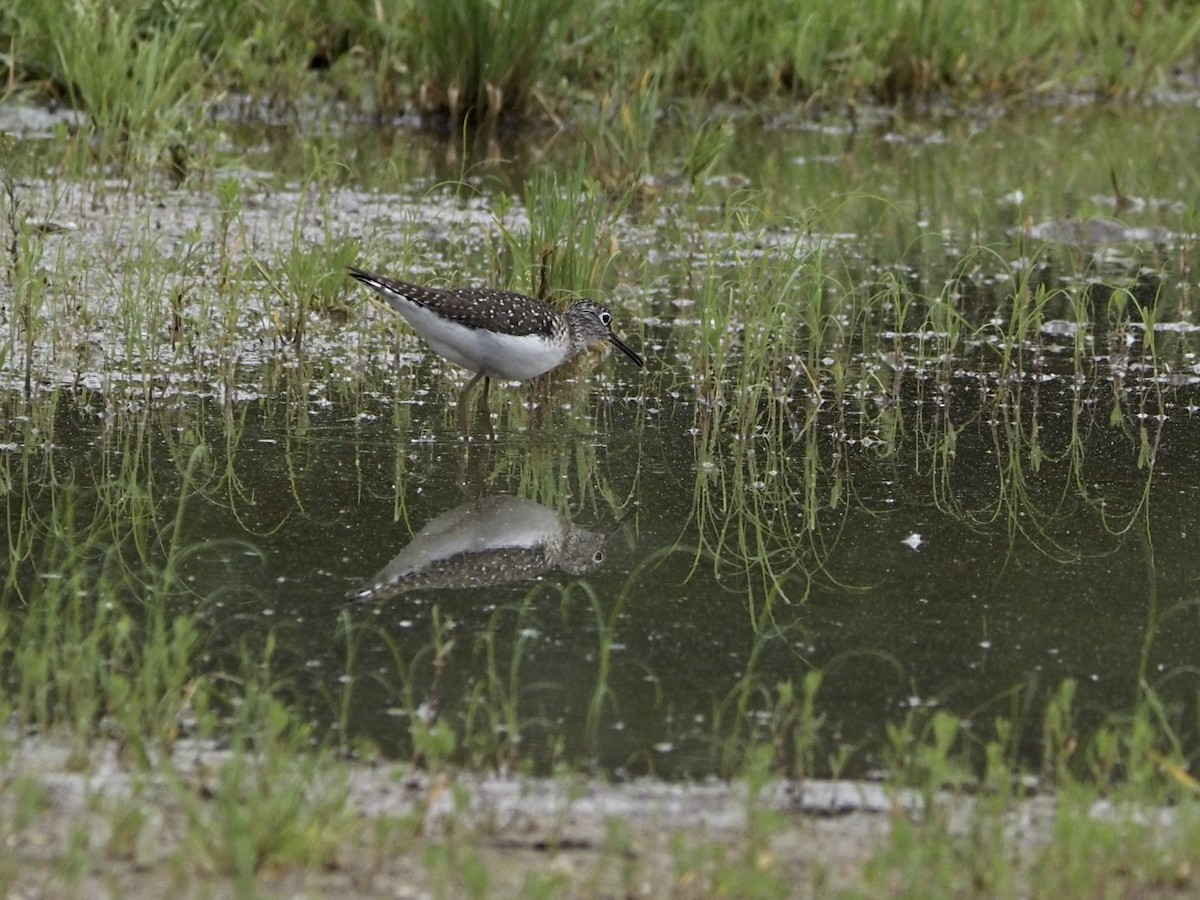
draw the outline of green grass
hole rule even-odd
[[[995,4],[954,3],[937,0],[901,4],[869,0],[848,4],[810,6],[779,0],[767,3],[730,5],[711,0],[687,6],[625,4],[617,34],[630,33],[638,47],[673,59],[672,79],[683,91],[702,91],[722,98],[755,99],[782,94],[830,101],[864,96],[896,101],[948,90],[965,97],[1041,90],[1048,86],[1088,85],[1100,93],[1144,88],[1153,83],[1154,59],[1182,61],[1194,53],[1197,23],[1186,4],[1156,3],[1142,9],[1123,4],[1045,6],[1024,0]],[[1150,51],[1140,39],[1152,33],[1163,42]]]
[[[1069,429],[1049,434],[1035,379],[1050,322],[1102,323],[1114,347],[1149,330],[1138,351],[1148,373],[1165,377],[1193,365],[1188,337],[1150,329],[1188,312],[1186,291],[1153,308],[1137,301],[1135,277],[1104,275],[1087,252],[1040,249],[1021,238],[977,248],[961,238],[947,278],[907,279],[903,263],[929,264],[951,243],[912,224],[920,211],[857,193],[826,205],[821,173],[785,171],[797,195],[707,186],[709,168],[736,169],[726,122],[692,114],[712,99],[903,97],[1040,90],[1053,63],[1061,81],[1110,94],[1145,86],[1163,62],[1129,55],[1126,34],[1189,33],[1176,5],[1149,6],[1143,19],[1008,4],[987,24],[942,4],[873,5],[865,25],[816,9],[786,54],[765,22],[798,14],[790,4],[732,11],[625,4],[610,35],[579,5],[538,20],[515,75],[466,58],[475,88],[433,56],[449,39],[407,57],[414,6],[353,7],[336,28],[314,6],[259,5],[226,21],[254,35],[213,32],[205,5],[105,11],[85,3],[60,22],[3,16],[16,80],[38,79],[88,112],[80,135],[52,134],[42,159],[21,149],[3,180],[6,327],[0,362],[25,377],[5,394],[0,481],[10,553],[0,584],[0,721],[63,739],[80,769],[98,765],[89,748],[115,746],[137,785],[131,797],[96,795],[85,819],[69,814],[53,858],[0,859],[0,887],[18,893],[25,868],[77,894],[108,868],[241,894],[341,890],[406,879],[452,895],[634,893],[645,883],[682,895],[786,896],[800,883],[819,896],[1194,894],[1198,824],[1183,710],[1160,701],[1150,646],[1161,624],[1195,609],[1191,600],[1147,612],[1142,663],[1129,707],[1098,717],[1074,682],[1019,685],[975,710],[923,707],[891,714],[875,743],[846,739],[835,726],[837,675],[865,659],[849,651],[820,667],[807,658],[805,604],[816,588],[861,588],[832,559],[871,466],[890,466],[940,514],[967,531],[1001,524],[998,557],[1024,541],[1034,554],[1070,559],[1061,523],[1096,525],[1112,538],[1146,539],[1147,572],[1156,573],[1150,497],[1168,388],[1155,381],[1097,408],[1076,401]],[[298,517],[328,525],[328,479],[352,482],[361,501],[383,496],[406,523],[430,469],[460,465],[475,484],[502,484],[587,520],[613,522],[652,478],[691,496],[690,520],[661,522],[658,509],[642,509],[615,538],[641,555],[622,585],[541,585],[484,611],[438,604],[407,642],[381,622],[337,614],[336,661],[313,704],[257,594],[232,578],[210,594],[193,591],[190,566],[212,548],[202,514],[225,507],[254,541]],[[236,170],[182,178],[206,211],[183,228],[162,228],[154,211],[180,197],[134,179],[132,163],[170,166],[213,85],[305,95],[290,79],[320,79],[365,103],[365,92],[336,84],[354,74],[406,97],[428,81],[429,111],[484,117],[595,98],[598,112],[578,116],[592,144],[565,169],[536,167],[511,194],[489,193],[468,165],[455,186],[354,200],[352,226],[337,218],[350,149],[316,141],[301,169],[262,188]],[[545,857],[569,852],[562,825],[515,875],[498,861],[510,832],[467,815],[474,772],[588,772],[641,690],[682,733],[663,680],[621,650],[646,607],[683,594],[702,569],[747,627],[729,638],[740,664],[712,693],[695,763],[745,787],[747,822],[732,839],[680,822],[659,856],[638,821],[615,820],[577,867],[546,873]],[[456,453],[445,377],[432,391],[393,315],[367,315],[341,270],[368,257],[439,283],[493,283],[539,294],[588,292],[611,300],[623,322],[651,319],[637,345],[665,344],[625,411],[593,383],[512,392],[498,420],[510,440],[485,452]],[[797,830],[768,800],[773,778],[884,771],[896,803],[885,838],[835,873],[785,851]],[[54,797],[33,777],[3,778],[0,841],[25,853],[54,814]],[[350,757],[364,758],[390,778],[426,774],[419,804],[403,813],[359,814]],[[566,686],[536,677],[537,634],[554,629],[588,635],[570,710],[560,711]],[[86,212],[129,202],[126,213],[83,220],[87,239],[70,244],[44,232],[27,173]],[[1131,454],[1132,493],[1114,499],[1093,482],[1086,436],[1103,427]],[[1058,799],[1055,827],[1030,847],[1004,831],[1031,775]],[[351,730],[357,703],[376,703],[394,725],[395,769]],[[956,359],[987,375],[963,407],[937,405]],[[1095,380],[1096,352],[1081,327],[1060,363],[1064,379]],[[354,423],[330,440],[308,404],[334,398]],[[965,443],[981,434],[992,443],[988,478],[964,470]],[[692,459],[655,457],[664,429],[690,430]],[[197,768],[168,753],[193,736],[220,748]],[[486,228],[445,211],[443,192],[491,217]],[[127,180],[76,187],[68,174],[117,171]],[[600,87],[618,41],[630,49],[615,84]],[[265,435],[238,390],[266,394]],[[1099,273],[1111,291],[1094,305],[1080,281]],[[1066,288],[1038,279],[1042,260],[1070,274]],[[662,148],[680,120],[691,132],[677,153]],[[16,730],[0,742],[5,765],[23,745]],[[820,237],[849,232],[865,238],[851,249]],[[277,457],[252,452],[262,437],[284,445]],[[83,373],[101,369],[104,390],[82,388]],[[652,51],[677,31],[678,49],[657,60]],[[976,54],[985,32],[1001,39],[984,60]],[[173,836],[165,859],[151,852],[157,834]],[[412,203],[411,219],[372,217]],[[1169,829],[1152,821],[1162,807],[1177,817]],[[899,652],[880,659],[906,678]],[[86,48],[71,22],[99,36]],[[404,365],[379,365],[383,347]],[[250,478],[267,457],[270,479]],[[633,751],[631,770],[654,769]]]
[[[513,200],[503,193],[495,198],[494,216],[501,241],[495,252],[496,283],[513,283],[513,289],[531,295],[550,299],[559,292],[577,295],[581,292],[609,286],[615,259],[619,224],[628,204],[626,198],[610,199],[595,180],[590,179],[581,165],[564,175],[545,170],[534,171],[526,183],[522,206],[525,214],[515,227],[510,225]]]
[[[425,115],[443,117],[453,121],[494,122],[507,113],[526,113],[534,92],[566,37],[565,31],[572,5],[566,0],[470,0],[460,3],[416,2],[406,14],[379,22],[386,43],[392,29],[404,34],[407,68],[418,75],[417,105]],[[397,13],[405,7],[397,4]]]
[[[94,486],[86,484],[96,471],[59,472],[43,470],[40,460],[26,456],[6,460],[6,480],[21,487],[6,505],[10,550],[0,628],[7,638],[0,664],[11,687],[7,709],[22,722],[49,728],[66,724],[83,739],[100,727],[135,743],[143,738],[169,740],[186,705],[198,638],[191,614],[169,615],[168,603],[178,590],[178,566],[187,549],[180,541],[179,526],[202,456],[199,448],[185,465],[175,501],[161,499],[140,463],[145,459],[133,449],[130,466],[100,474]]]
[[[1012,544],[1027,538],[1043,553],[1059,552],[1049,535],[1069,510],[1058,500],[1084,481],[1082,440],[1096,413],[1082,409],[1071,440],[1054,447],[1038,431],[1036,402],[1018,380],[1043,348],[1042,326],[1065,306],[1079,322],[1088,307],[1078,290],[1048,290],[1006,264],[1011,247],[967,249],[944,287],[920,292],[889,270],[866,278],[844,248],[808,236],[840,232],[842,215],[864,231],[877,227],[895,241],[906,212],[871,197],[850,196],[824,214],[782,215],[765,193],[733,190],[718,206],[700,198],[673,222],[655,201],[634,203],[589,177],[586,158],[565,175],[535,169],[521,197],[490,196],[492,226],[483,237],[453,220],[443,244],[417,240],[419,225],[373,230],[365,256],[395,259],[397,270],[437,268],[439,283],[496,283],[538,293],[550,287],[617,295],[616,282],[656,277],[647,247],[678,261],[677,293],[695,324],[674,329],[668,351],[688,354],[687,368],[664,366],[645,389],[655,398],[683,395],[697,471],[680,482],[693,499],[690,519],[679,523],[678,539],[700,566],[733,585],[753,636],[743,678],[720,688],[708,760],[734,774],[761,740],[777,746],[780,771],[813,771],[813,746],[754,726],[764,710],[790,716],[811,668],[800,655],[767,681],[755,667],[760,654],[804,635],[796,608],[819,586],[855,586],[828,563],[854,502],[855,476],[880,458],[927,475],[940,510],[971,529],[1006,520]],[[170,733],[165,711],[180,707],[200,647],[195,619],[168,615],[162,600],[208,602],[182,591],[177,573],[189,550],[178,529],[192,501],[182,486],[251,514],[256,499],[243,488],[241,410],[234,402],[219,425],[154,414],[119,420],[122,445],[56,495],[49,488],[10,510],[13,594],[23,608],[8,610],[7,632],[20,635],[18,714],[34,722],[91,723],[115,707],[129,712],[131,732]],[[303,355],[308,327],[325,340],[339,325],[349,285],[339,269],[359,256],[357,241],[336,224],[338,167],[328,146],[316,154],[288,217],[268,220],[283,238],[270,244],[253,212],[262,199],[230,177],[204,191],[209,217],[171,246],[157,237],[151,214],[135,205],[129,243],[88,246],[84,264],[41,272],[45,245],[28,223],[14,186],[7,197],[12,283],[20,327],[9,329],[6,352],[32,373],[48,347],[64,356],[109,316],[118,326],[102,334],[118,351],[107,371],[130,379],[141,374],[142,402],[153,408],[155,386],[182,369],[203,383],[234,384],[248,332],[280,359]],[[453,699],[470,707],[469,722],[442,719],[407,735],[415,759],[513,763],[521,753],[501,737],[527,727],[520,642],[500,626],[472,648],[429,652],[479,681]],[[637,471],[610,479],[599,448],[530,437],[483,459],[482,482],[508,482],[553,506],[609,514],[636,493]],[[932,392],[948,382],[939,366],[964,354],[995,370],[996,384],[961,421],[920,407],[903,416],[904,391]],[[593,744],[614,707],[613,656],[624,597],[590,597],[601,641],[584,729]],[[288,449],[284,506],[261,534],[292,513],[310,515],[321,507],[297,487],[303,467],[342,462],[309,441],[303,403],[284,428]],[[995,419],[996,479],[962,505],[956,453],[964,429]],[[395,398],[399,434],[413,429],[412,370],[396,377],[346,378],[345,398],[380,389]],[[421,661],[403,656],[390,674],[398,707],[411,716],[430,687]],[[584,408],[552,421],[609,432],[612,408],[586,383],[568,399]],[[293,372],[266,371],[262,384],[290,400],[307,396],[322,368],[300,359]],[[986,318],[963,308],[961,297],[981,270],[1006,284]],[[1144,521],[1148,507],[1094,503],[1089,509],[1116,535]],[[398,450],[384,489],[404,519],[413,460]],[[5,458],[10,485],[42,483],[39,456],[25,451]],[[154,430],[166,433],[175,472],[167,482],[146,467]],[[66,587],[16,581],[21,568],[73,571]],[[1153,452],[1154,433],[1121,409],[1117,423],[1136,428],[1145,468]],[[1130,302],[1105,310],[1114,330],[1150,315]],[[394,314],[356,323],[355,334],[401,332]],[[510,402],[502,424],[525,430],[538,414]],[[908,360],[923,376],[907,381],[870,360]],[[1045,467],[1067,462],[1050,491],[1030,488]],[[828,436],[872,442],[866,456],[853,457]],[[31,508],[50,510],[40,533],[23,532]],[[83,607],[78,594],[113,597],[113,607]],[[1076,340],[1075,375],[1088,376],[1089,358]],[[638,415],[631,425],[651,441],[653,428]],[[41,411],[38,426],[53,429],[57,411]],[[314,217],[324,223],[313,241],[304,225]],[[79,671],[50,686],[50,672]],[[105,660],[120,662],[108,685]],[[1155,344],[1155,353],[1185,352]]]
[[[564,119],[576,105],[601,110],[604,165],[619,172],[637,170],[650,126],[615,124],[612,116],[651,100],[658,112],[679,99],[756,103],[780,99],[835,104],[865,100],[897,102],[945,94],[967,101],[1077,89],[1107,97],[1151,90],[1175,66],[1194,67],[1200,26],[1189,4],[1165,1],[1044,5],[1029,0],[895,3],[868,0],[815,6],[779,0],[756,4],[703,0],[694,4],[544,0],[466,0],[457,4],[396,0],[373,5],[362,2],[159,3],[131,0],[115,3],[20,0],[0,13],[0,37],[9,90],[39,90],[64,96],[89,117],[90,132],[107,160],[161,163],[179,179],[192,171],[210,135],[199,119],[206,104],[227,90],[265,98],[285,108],[307,96],[340,96],[385,115],[414,107],[431,120],[480,124],[505,118]]]
[[[17,46],[32,49],[31,72],[42,74],[65,92],[72,105],[87,114],[89,129],[86,135],[95,139],[99,157],[136,167],[146,163],[166,163],[177,178],[186,176],[199,134],[198,121],[204,107],[204,93],[215,58],[196,54],[196,47],[212,24],[192,15],[156,21],[149,5],[84,2],[52,5],[21,2],[9,38]]]
[[[14,813],[0,821],[0,832],[13,848],[0,866],[0,878],[14,890],[30,878],[76,889],[103,873],[144,891],[179,878],[211,890],[254,896],[287,883],[319,896],[352,882],[357,893],[370,895],[397,880],[475,897],[536,888],[538,896],[561,897],[633,884],[698,896],[720,893],[741,896],[1047,896],[1077,898],[1114,895],[1185,896],[1195,891],[1194,853],[1200,841],[1200,807],[1194,782],[1173,776],[1166,765],[1173,736],[1155,726],[1151,700],[1131,722],[1106,725],[1100,742],[1116,750],[1119,778],[1063,772],[1052,793],[1029,797],[1004,762],[994,764],[983,792],[958,779],[964,731],[941,711],[896,733],[891,812],[869,813],[836,844],[840,819],[803,819],[780,804],[770,745],[762,742],[748,757],[727,811],[741,818],[738,825],[711,826],[675,819],[609,818],[606,837],[580,850],[570,844],[599,825],[578,812],[554,821],[526,822],[531,842],[550,841],[547,850],[515,852],[524,835],[489,817],[484,792],[451,773],[415,780],[405,768],[365,770],[307,746],[306,735],[271,698],[250,689],[235,725],[231,750],[207,754],[157,755],[150,769],[129,756],[107,770],[128,774],[71,816],[63,792],[46,793],[37,775],[47,763],[25,756],[3,794]],[[106,756],[95,748],[76,754],[76,770],[86,774]],[[52,859],[40,855],[30,838],[40,835],[56,852]],[[563,792],[564,811],[592,792]],[[534,794],[555,784],[529,781],[522,788]],[[546,859],[559,860],[554,878],[546,878]],[[361,803],[393,796],[368,813]],[[1021,817],[1024,804],[1035,805],[1030,819]]]

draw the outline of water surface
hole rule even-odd
[[[740,739],[781,727],[780,686],[820,670],[821,770],[841,746],[857,773],[882,765],[886,725],[942,707],[966,719],[984,740],[998,715],[1016,722],[1019,750],[1036,760],[1042,704],[1064,679],[1076,679],[1085,722],[1128,711],[1147,684],[1183,729],[1193,728],[1199,631],[1195,538],[1200,352],[1194,321],[1197,171],[1184,165],[1200,121],[1188,106],[1114,110],[1062,108],[1019,117],[956,116],[851,129],[840,123],[743,124],[731,150],[703,181],[674,180],[685,135],[666,134],[637,203],[615,207],[605,188],[566,202],[599,236],[574,250],[581,219],[562,236],[578,285],[613,305],[619,330],[649,361],[640,372],[619,355],[590,360],[547,383],[492,392],[492,441],[478,418],[466,438],[457,427],[457,388],[467,381],[348,283],[325,254],[338,245],[364,266],[419,280],[536,289],[535,238],[547,212],[529,202],[528,185],[575,190],[573,139],[485,148],[471,160],[421,134],[356,131],[326,148],[347,163],[337,185],[296,174],[292,134],[236,132],[254,144],[221,174],[241,186],[235,203],[211,190],[162,190],[154,202],[118,186],[79,185],[48,175],[21,188],[30,216],[75,227],[37,237],[47,287],[30,330],[11,311],[3,324],[4,432],[8,519],[43,518],[65,488],[90,515],[114,507],[103,486],[123,472],[155,493],[164,516],[183,501],[186,553],[174,608],[200,613],[206,628],[204,668],[220,672],[272,636],[279,691],[319,725],[409,755],[414,715],[453,724],[464,758],[545,766],[561,759],[618,772],[712,773],[735,761]],[[510,551],[490,525],[486,578],[419,584],[379,600],[347,599],[432,522],[498,494],[544,506],[545,535],[527,525]],[[559,543],[574,529],[603,537],[595,566],[564,565]],[[335,297],[337,313],[308,311],[296,298]],[[25,594],[58,573],[28,570],[18,580]],[[181,476],[195,447],[205,448],[189,482]]]

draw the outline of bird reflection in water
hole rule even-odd
[[[476,588],[531,580],[555,570],[578,576],[593,570],[604,561],[604,545],[608,535],[576,527],[563,515],[539,503],[509,495],[500,494],[472,500],[440,515],[425,525],[388,565],[361,586],[346,595],[349,600],[374,601],[417,589]]]

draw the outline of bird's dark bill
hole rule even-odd
[[[644,363],[643,359],[620,339],[615,333],[610,332],[608,337],[610,341],[618,347],[639,367],[643,367]]]

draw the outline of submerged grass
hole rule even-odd
[[[36,451],[36,443],[26,440],[24,453],[5,457],[6,481],[12,486],[5,503],[10,551],[0,615],[6,640],[2,666],[12,713],[27,725],[50,728],[65,724],[84,741],[100,727],[136,743],[144,736],[167,742],[175,732],[191,691],[198,637],[193,614],[172,615],[169,604],[180,587],[178,566],[187,551],[179,528],[203,452],[198,449],[182,468],[179,494],[163,498],[147,467],[149,461],[136,447],[111,449],[128,463],[108,472],[105,459],[97,470],[60,470]],[[39,415],[54,415],[52,405]]]
[[[691,480],[692,516],[677,532],[694,550],[694,565],[735,583],[755,640],[786,645],[803,632],[795,609],[818,587],[848,581],[831,562],[855,497],[856,477],[867,463],[886,457],[936,486],[932,498],[957,521],[979,529],[1001,518],[1011,523],[1010,542],[1022,537],[1053,553],[1055,523],[1079,512],[1061,501],[1084,480],[1082,443],[1097,414],[1081,400],[1074,406],[1075,429],[1065,446],[1049,445],[1039,418],[1047,323],[1064,304],[1080,322],[1090,309],[1079,290],[1051,290],[1035,281],[1036,265],[1005,273],[1004,257],[989,249],[968,252],[957,275],[932,295],[918,290],[893,271],[865,279],[851,249],[809,235],[836,233],[839,229],[773,213],[762,197],[738,191],[691,219],[664,220],[655,204],[613,195],[581,167],[564,176],[540,173],[528,181],[521,206],[508,197],[473,203],[494,217],[490,253],[491,281],[542,294],[551,284],[572,290],[595,289],[648,265],[642,259],[666,246],[683,259],[678,298],[694,324],[671,337],[688,356],[687,372],[667,370],[649,390],[658,398],[685,390],[698,475]],[[53,326],[63,346],[75,335],[69,323],[99,320],[104,310],[86,305],[120,279],[116,310],[122,365],[143,376],[144,402],[153,405],[155,386],[185,352],[194,358],[198,375],[218,370],[229,424],[215,440],[232,458],[239,440],[234,417],[242,329],[257,317],[286,353],[303,350],[304,328],[334,319],[345,288],[339,268],[357,255],[355,241],[331,224],[330,165],[317,160],[288,226],[284,248],[256,248],[246,188],[229,178],[213,188],[212,219],[173,248],[126,248],[118,266],[88,268],[80,284],[67,269],[50,276],[53,305],[47,306],[36,279],[17,283],[18,297],[30,297],[24,329],[9,329],[11,355]],[[507,474],[529,495],[581,509],[619,488],[595,477],[602,453],[593,443],[538,446],[536,441],[503,450],[483,481]],[[506,680],[495,658],[509,642],[496,642],[468,735],[431,729],[419,758],[471,746],[472,758],[511,761],[521,753],[491,732],[516,728],[521,692]],[[1000,462],[993,491],[962,504],[957,459],[982,421]],[[472,235],[464,225],[441,243],[411,240],[418,223],[388,233],[409,260],[471,259]],[[1149,487],[1161,400],[1151,389],[1114,420],[1138,435]],[[744,741],[752,697],[770,695],[756,675],[744,683],[714,730],[714,743]],[[954,402],[949,363],[966,355],[997,374],[966,407]],[[39,264],[41,247],[21,215],[10,215],[14,277]],[[1106,308],[1107,325],[1119,345],[1136,317],[1153,325],[1149,312],[1131,301]],[[401,442],[386,488],[403,516],[412,451]],[[412,431],[411,375],[392,388],[400,435]],[[1092,508],[1116,533],[1135,520],[1142,507],[1123,510],[1101,497]],[[311,396],[310,371],[301,358],[285,381],[289,399]],[[1063,461],[1071,465],[1049,503],[1044,480],[1032,491],[1030,481]],[[295,486],[298,471],[317,454],[288,453],[290,499],[307,514]],[[289,445],[305,443],[307,405],[300,401],[286,437]],[[1002,284],[981,303],[968,282],[982,270]],[[622,417],[605,401],[602,415],[651,435],[645,416]],[[153,584],[153,540],[139,533],[140,564],[151,568],[141,579]],[[1073,369],[1053,374],[1066,380],[1086,375],[1084,347],[1075,339]],[[630,222],[652,236],[644,247],[617,239]],[[229,460],[218,490],[238,493],[236,466]],[[604,709],[613,689],[606,672],[593,695]],[[402,683],[399,706],[412,712],[422,701]],[[607,644],[617,643],[616,622],[596,615]],[[535,416],[520,405],[507,424],[524,428]],[[808,668],[798,651],[790,683],[799,685]],[[139,476],[117,473],[112,482],[125,491]],[[447,267],[437,278],[460,283],[465,273]],[[160,643],[195,639],[172,634],[163,622]],[[22,694],[23,707],[45,717],[33,703],[35,692]],[[179,429],[194,440],[198,426],[188,422]],[[867,202],[855,205],[855,215],[871,215]],[[572,421],[593,428],[586,411]],[[184,438],[175,445],[183,457],[191,448]]]

